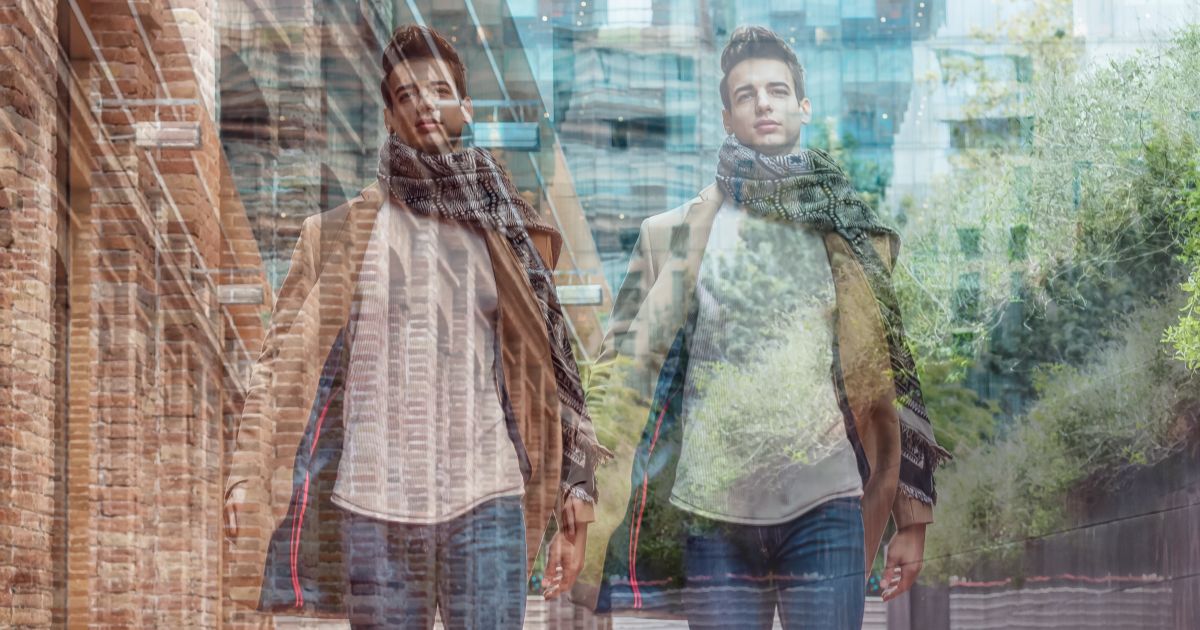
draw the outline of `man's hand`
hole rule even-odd
[[[886,564],[881,581],[883,601],[887,602],[906,592],[914,585],[919,574],[923,567],[923,557],[926,525],[922,523],[908,526],[898,531],[887,545],[886,554]]]
[[[572,588],[583,566],[586,551],[587,523],[576,521],[572,503],[579,499],[568,498],[564,507],[559,530],[555,535],[551,542],[543,579],[543,594],[546,599],[553,599]]]

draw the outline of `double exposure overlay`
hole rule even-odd
[[[1200,30],[1200,6],[1187,0],[130,0],[0,1],[0,628],[873,629],[1200,629]]]

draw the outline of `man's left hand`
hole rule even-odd
[[[918,576],[923,567],[923,559],[926,524],[913,524],[898,531],[887,545],[886,554],[886,564],[881,582],[883,601],[887,602],[908,591],[916,582]]]

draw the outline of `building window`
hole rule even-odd
[[[1026,260],[1027,256],[1027,250],[1029,227],[1023,224],[1014,226],[1010,228],[1009,252],[1009,260],[1014,261]]]
[[[955,121],[950,123],[950,138],[952,147],[959,150],[1016,147],[1022,145],[1024,138],[1032,132],[1031,124],[1018,117],[999,117],[995,118],[980,118],[967,121]]]
[[[981,233],[979,228],[959,228],[957,231],[961,251],[967,259],[978,259],[981,255]]]
[[[956,316],[962,321],[972,321],[978,318],[981,290],[980,273],[974,272],[961,274],[958,279],[958,285],[955,291],[954,304]]]
[[[680,57],[678,60],[678,79],[682,81],[694,81],[694,60],[690,58]]]

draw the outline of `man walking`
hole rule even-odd
[[[925,527],[932,519],[934,468],[949,455],[936,444],[906,344],[890,275],[899,240],[857,196],[845,174],[826,153],[799,145],[812,106],[804,91],[804,71],[788,44],[764,27],[742,27],[734,32],[721,57],[723,121],[728,136],[720,151],[716,182],[685,205],[645,221],[616,303],[601,360],[632,354],[640,374],[655,384],[651,416],[631,466],[631,489],[626,516],[610,539],[597,593],[599,611],[686,617],[691,628],[768,628],[777,612],[785,628],[859,628],[863,616],[865,578],[890,514],[898,529],[888,548],[883,597],[888,600],[910,588],[921,568]]]
[[[463,63],[451,45],[433,29],[411,26],[397,29],[384,52],[382,88],[388,136],[381,147],[378,181],[348,204],[305,220],[247,396],[227,488],[227,531],[231,537],[231,595],[265,612],[349,618],[352,627],[431,628],[438,608],[447,628],[521,628],[529,572],[550,517],[560,524],[546,572],[555,589],[569,588],[582,561],[587,523],[593,519],[595,465],[608,454],[596,441],[551,275],[562,239],[518,193],[500,164],[486,150],[461,146],[473,113]]]

